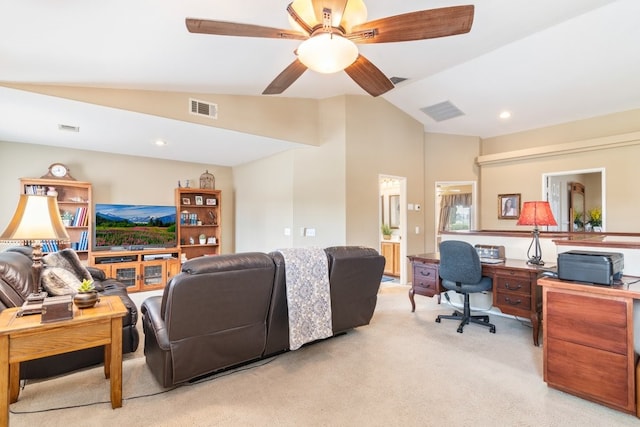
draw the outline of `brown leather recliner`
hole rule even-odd
[[[146,299],[141,307],[145,337],[145,352],[147,364],[160,384],[167,387],[234,366],[289,350],[289,331],[284,258],[278,251],[268,255],[261,253],[245,253],[195,258],[183,264],[182,272],[174,277],[165,289],[163,295]],[[335,247],[327,249],[332,318],[332,328],[334,335],[369,323],[375,309],[377,294],[384,268],[384,258],[373,249],[360,247]]]
[[[146,298],[142,306],[146,361],[159,383],[166,387],[227,367],[260,358],[264,350],[267,335],[266,324],[273,284],[275,268],[272,258],[262,253],[244,253],[195,258],[183,264],[182,271],[168,283],[162,296]]]
[[[328,269],[331,298],[332,324],[333,335],[336,335],[357,327],[367,325],[372,318],[377,301],[377,295],[384,269],[385,259],[375,249],[359,246],[338,246],[324,249],[328,259]],[[288,310],[286,294],[286,269],[284,257],[277,251],[269,254],[274,261],[276,268],[274,287],[267,324],[268,334],[264,357],[283,352],[289,349]]]

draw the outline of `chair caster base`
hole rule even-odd
[[[459,328],[458,326],[457,331],[459,333],[463,333],[464,326],[473,323],[483,326],[488,327],[490,333],[496,333],[496,328],[494,324],[489,323],[489,316],[485,315],[473,316],[464,314],[456,311],[451,315],[438,315],[434,322],[441,323],[442,319],[449,319],[460,320]]]

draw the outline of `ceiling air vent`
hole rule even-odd
[[[79,132],[79,126],[68,125],[64,124],[58,124],[58,129],[62,131],[77,132]]]
[[[401,77],[394,77],[396,76],[392,77],[391,76],[390,81],[395,85],[396,85],[407,80],[407,78]]]
[[[449,101],[443,102],[419,109],[434,120],[439,122],[457,117],[464,115],[464,113]]]
[[[200,116],[204,116],[213,119],[217,119],[217,112],[218,108],[217,104],[210,103],[193,99],[190,99],[190,113],[196,115]]]

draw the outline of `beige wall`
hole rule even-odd
[[[233,171],[233,182],[235,198],[236,228],[236,252],[258,251],[267,252],[280,248],[292,247],[295,232],[293,228],[294,209],[293,186],[293,151],[288,151],[262,160],[235,167]],[[285,236],[285,228],[289,228],[290,236]]]
[[[4,84],[3,86],[100,105],[219,128],[239,131],[245,133],[313,145],[318,145],[318,121],[308,119],[317,117],[318,104],[315,100],[294,98],[225,95],[213,94],[198,94],[181,92],[110,89],[83,87],[53,86],[24,84]],[[218,118],[214,120],[197,116],[189,113],[189,98],[218,104]]]
[[[636,206],[640,197],[640,189],[636,184],[635,172],[640,153],[640,109],[616,114],[490,139],[482,140],[483,159],[505,157],[500,161],[491,161],[481,165],[481,229],[501,230],[520,229],[514,220],[498,220],[497,215],[497,195],[507,193],[521,193],[523,201],[542,199],[542,174],[577,170],[605,168],[605,184],[603,192],[606,199],[603,208],[606,212],[605,230],[611,232],[640,232],[640,227],[636,219]],[[522,149],[533,140],[537,140],[533,150]],[[543,146],[539,141],[550,142]],[[566,151],[557,149],[566,146]]]
[[[424,133],[422,124],[411,118],[383,99],[363,96],[350,96],[347,103],[347,162],[346,166],[347,244],[362,244],[379,249],[380,223],[379,175],[385,175],[406,178],[406,203],[424,205],[424,184],[423,169]],[[424,247],[424,208],[419,211],[407,211],[407,232],[403,239],[406,244],[406,254],[422,252]],[[420,227],[420,234],[415,233],[415,227]]]
[[[565,123],[497,137],[482,139],[481,154],[485,155],[523,149],[571,142],[634,132],[640,130],[640,109],[638,109],[593,118]]]
[[[231,168],[217,166],[94,152],[29,144],[0,142],[0,157],[2,164],[0,171],[0,193],[4,202],[0,205],[0,227],[4,227],[10,220],[17,204],[19,191],[19,177],[38,178],[46,173],[50,164],[54,162],[62,162],[70,168],[70,173],[76,180],[92,182],[94,203],[174,204],[174,190],[177,186],[178,180],[184,181],[189,178],[197,187],[199,183],[199,177],[206,169],[216,177],[216,189],[221,189],[223,194],[222,217],[222,253],[234,252],[234,200]]]
[[[425,252],[432,252],[437,250],[435,242],[436,233],[435,228],[436,218],[435,208],[436,200],[435,185],[436,181],[479,181],[479,169],[475,162],[475,160],[479,153],[480,145],[480,139],[475,137],[430,133],[426,133],[425,138],[424,163],[425,201],[423,209],[426,222],[425,227],[426,231]],[[478,184],[477,189],[481,189]]]
[[[238,167],[234,171],[238,217],[238,233],[237,246],[240,251],[255,248],[262,250],[272,250],[285,244],[296,246],[364,245],[379,248],[379,198],[378,177],[382,174],[407,177],[407,199],[413,203],[423,204],[424,184],[422,173],[423,130],[421,125],[398,110],[386,101],[363,96],[348,96],[321,100],[319,107],[319,133],[322,144],[316,148],[301,149]],[[278,206],[269,203],[275,214],[269,213],[271,229],[255,238],[248,232],[263,220],[264,205],[270,198],[290,195],[293,199],[284,201]],[[408,253],[422,252],[424,244],[423,233],[409,235],[406,242]],[[408,225],[413,229],[417,225],[423,228],[424,220],[422,211],[409,214]],[[316,237],[300,237],[300,228],[314,228]],[[289,223],[292,229],[292,238],[282,239],[283,230]],[[275,172],[276,179],[271,181],[270,169]],[[251,208],[252,214],[244,212],[245,207]]]
[[[638,231],[635,209],[640,191],[635,184],[636,163],[640,153],[640,145],[637,141],[616,145],[603,144],[593,149],[485,163],[480,169],[475,162],[476,157],[502,155],[535,147],[540,151],[576,141],[587,141],[640,131],[640,110],[621,113],[483,140],[475,137],[425,133],[421,125],[383,99],[364,96],[346,96],[317,101],[267,98],[197,95],[199,99],[217,102],[232,114],[217,123],[240,131],[308,143],[311,147],[281,154],[233,169],[209,165],[116,155],[0,141],[0,157],[4,166],[0,169],[0,186],[6,202],[0,209],[0,224],[7,224],[17,201],[19,177],[38,177],[45,173],[49,164],[57,160],[67,164],[77,179],[93,182],[95,202],[128,203],[173,203],[173,192],[178,180],[196,180],[206,168],[215,175],[217,187],[223,191],[223,253],[250,250],[272,250],[278,247],[344,244],[359,244],[379,248],[379,175],[407,177],[407,203],[421,204],[421,211],[407,211],[407,254],[434,250],[435,181],[479,181],[479,229],[519,229],[513,220],[497,220],[497,194],[522,193],[522,201],[540,199],[542,173],[604,167],[606,171],[606,230],[611,231]],[[189,94],[151,93],[143,91],[83,91],[75,93],[67,88],[65,95],[74,99],[89,100],[101,95],[103,104],[190,121],[195,119],[180,109]],[[302,237],[299,231],[304,228],[315,228],[316,237]],[[150,96],[158,102],[144,103]],[[291,235],[285,236],[285,228],[290,228]],[[249,113],[256,120],[245,120]],[[41,92],[56,91],[50,87]]]

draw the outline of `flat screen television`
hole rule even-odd
[[[94,250],[139,250],[143,249],[176,247],[177,238],[176,233],[176,206],[150,205],[102,204],[95,204],[94,237]]]

